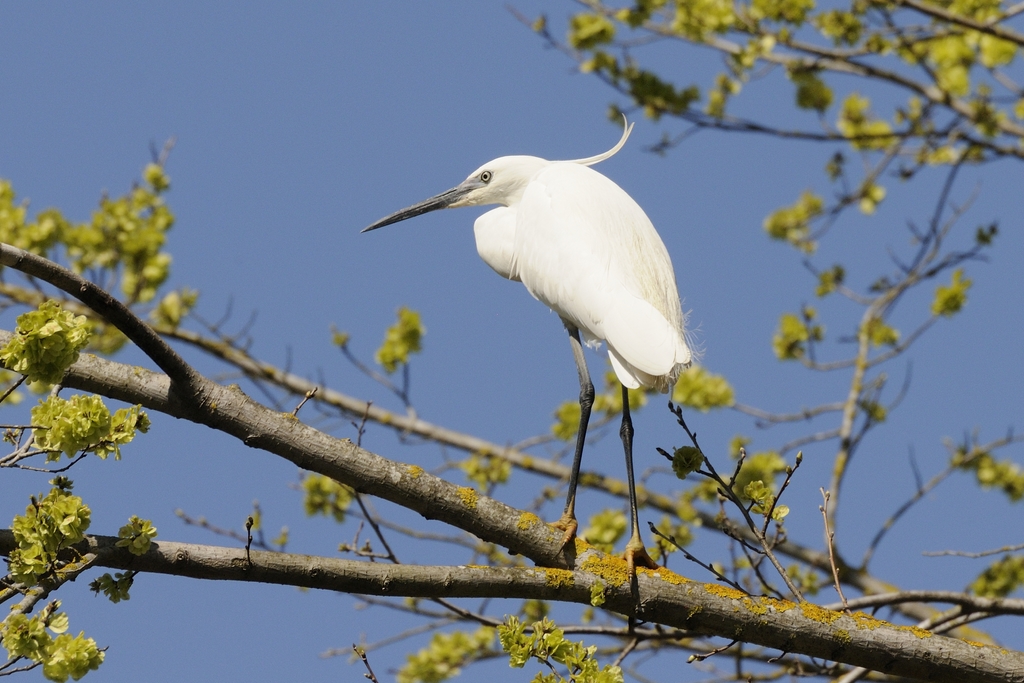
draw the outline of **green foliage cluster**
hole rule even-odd
[[[417,312],[405,307],[400,307],[397,312],[397,322],[387,329],[383,343],[376,352],[375,359],[388,373],[394,373],[399,367],[408,363],[409,355],[421,351],[421,340],[426,331]]]
[[[27,376],[30,380],[52,384],[59,383],[67,369],[78,359],[80,351],[88,344],[90,336],[87,320],[84,316],[76,316],[62,308],[58,301],[46,300],[37,310],[26,312],[18,317],[14,334],[0,352],[0,360],[9,369]]]
[[[470,457],[459,463],[460,468],[465,472],[468,479],[477,484],[481,490],[486,490],[493,485],[505,483],[511,475],[512,467],[510,462],[487,453],[473,453]]]
[[[799,564],[792,564],[786,568],[786,573],[794,583],[805,596],[812,596],[817,595],[823,585],[822,575],[812,567],[805,567]]]
[[[51,681],[63,683],[69,679],[79,680],[90,671],[98,669],[105,656],[104,652],[100,651],[92,638],[86,638],[83,631],[77,637],[66,633],[69,624],[66,614],[55,612],[60,603],[55,601],[43,614],[30,617],[24,614],[16,613],[9,615],[0,627],[0,641],[8,653],[9,658],[23,657],[33,662],[41,663],[44,677]]]
[[[703,463],[704,459],[703,455],[700,450],[692,446],[684,446],[675,449],[672,460],[672,469],[678,479],[684,479],[690,474],[698,471]]]
[[[52,209],[42,212],[34,222],[26,222],[27,210],[25,204],[16,204],[16,195],[10,182],[0,179],[0,241],[38,255],[45,255],[57,242],[66,223],[59,213]]]
[[[103,197],[90,222],[77,224],[70,222],[57,209],[48,209],[40,213],[34,222],[27,222],[26,206],[15,204],[15,195],[9,182],[0,181],[0,240],[39,255],[53,258],[56,247],[62,246],[74,271],[81,273],[91,269],[119,273],[120,286],[129,303],[151,301],[168,276],[172,258],[163,250],[167,232],[173,226],[174,218],[162,197],[171,185],[161,165],[152,162],[143,170],[143,183],[134,187],[125,195],[115,198]]]
[[[954,449],[951,461],[952,465],[963,470],[974,472],[979,485],[984,488],[994,488],[1002,490],[1011,501],[1016,502],[1024,499],[1024,472],[1019,465],[1009,459],[998,459],[989,451],[966,445],[960,445]]]
[[[113,417],[100,396],[74,395],[68,400],[52,395],[32,409],[33,437],[38,448],[48,451],[48,460],[58,460],[62,452],[69,457],[80,451],[92,452],[103,459],[112,454],[118,460],[121,456],[121,446],[132,441],[138,432],[146,433],[150,426],[149,418],[139,405],[117,410]]]
[[[776,476],[786,472],[788,467],[786,461],[775,451],[758,452],[746,457],[741,468],[732,485],[742,498],[753,502],[757,500],[747,491],[752,484],[758,483],[750,490],[760,493],[767,490],[769,494],[774,493]]]
[[[610,419],[622,413],[622,400],[621,387],[614,372],[609,369],[604,376],[604,387],[600,393],[596,393],[592,409],[593,414],[601,415],[605,419]],[[578,401],[567,401],[558,406],[554,414],[556,421],[551,428],[552,433],[559,439],[567,441],[574,439],[577,431],[581,412]],[[645,405],[647,400],[646,390],[641,389],[631,389],[627,392],[630,411],[636,411]]]
[[[133,515],[127,524],[120,528],[118,534],[119,540],[114,545],[128,549],[131,554],[140,556],[146,554],[150,547],[152,539],[157,536],[157,530],[150,520],[145,520]]]
[[[735,402],[734,390],[723,376],[714,374],[699,366],[692,366],[681,373],[672,392],[672,401],[677,404],[693,408],[702,412],[706,412],[716,408],[731,407]]]
[[[807,253],[812,253],[816,248],[816,242],[810,238],[810,221],[823,213],[824,202],[821,197],[809,191],[805,191],[797,201],[791,206],[780,208],[764,220],[763,226],[768,235],[774,239],[787,241]]]
[[[1024,556],[1016,555],[1006,555],[984,570],[969,587],[970,592],[983,597],[996,598],[1004,598],[1024,584]]]
[[[845,270],[841,265],[837,264],[830,269],[823,271],[818,274],[818,283],[815,292],[818,297],[824,297],[836,291],[837,288],[842,285],[845,279]]]
[[[628,525],[627,517],[621,510],[613,509],[607,509],[596,513],[590,517],[588,525],[581,535],[587,542],[606,553],[613,553],[614,544],[620,540],[626,532]]]
[[[35,426],[33,432],[35,443],[39,448],[53,452],[52,460],[58,459],[61,451],[70,458],[79,451],[98,444],[110,432],[111,416],[101,397],[95,394],[91,396],[74,395],[68,401],[57,396],[51,396],[32,409],[32,421]]]
[[[780,318],[779,327],[773,337],[772,344],[776,357],[782,360],[791,360],[803,358],[807,353],[809,343],[818,342],[824,338],[824,327],[814,322],[817,316],[816,310],[809,306],[803,306],[800,316],[790,313],[784,313]]]
[[[622,683],[624,679],[620,667],[608,665],[601,666],[596,657],[597,646],[586,646],[581,642],[574,642],[566,639],[563,631],[552,622],[546,619],[533,623],[530,634],[526,633],[526,625],[510,615],[498,629],[502,649],[509,655],[511,668],[522,668],[533,658],[547,666],[552,673],[538,672],[531,681],[537,683]],[[567,676],[560,675],[555,668],[556,664],[565,668]]]
[[[867,337],[873,346],[893,346],[897,344],[900,338],[900,333],[881,318],[876,316],[872,316],[864,324]]]
[[[122,267],[121,289],[131,302],[147,302],[153,299],[159,286],[168,278],[171,256],[161,251],[166,241],[166,233],[173,226],[174,218],[161,196],[169,189],[169,180],[159,164],[149,164],[143,171],[144,185],[137,186],[126,195],[116,198],[103,198],[90,223],[71,227],[65,237],[72,267],[79,273],[91,268],[113,269]]]
[[[302,486],[304,494],[304,508],[307,516],[323,515],[332,517],[336,522],[343,522],[349,506],[353,499],[353,491],[348,487],[324,475],[309,473],[302,479]]]
[[[775,451],[760,452],[747,456],[744,450],[742,463],[734,481],[731,476],[723,478],[741,500],[758,505],[768,502],[766,509],[770,504],[770,497],[774,495],[776,488],[776,480],[779,475],[787,472],[788,466],[784,458]],[[717,496],[718,486],[714,480],[706,478],[700,481],[692,491],[694,497],[707,501],[715,500]]]
[[[406,663],[399,671],[396,677],[397,683],[440,683],[461,673],[461,668],[472,661],[490,652],[494,640],[495,628],[485,626],[472,633],[457,631],[446,633],[438,633],[433,636],[428,646],[415,653],[408,655]]]
[[[62,484],[53,487],[47,495],[41,499],[33,498],[24,515],[15,516],[11,526],[17,546],[8,558],[11,575],[15,581],[29,586],[34,585],[43,577],[56,570],[58,552],[82,540],[91,522],[91,510],[80,497],[70,494],[70,482],[54,480],[50,483]]]
[[[959,268],[953,271],[950,286],[939,285],[936,289],[935,296],[931,306],[932,315],[947,317],[951,317],[960,311],[966,303],[968,291],[972,284],[972,280],[963,276],[963,269]]]
[[[854,149],[861,150],[881,150],[893,144],[892,127],[887,123],[875,117],[870,110],[870,99],[855,92],[851,92],[844,100],[836,123],[837,127],[845,136],[849,138]]]
[[[566,44],[578,52],[581,71],[598,73],[654,119],[669,114],[699,124],[746,130],[745,122],[729,119],[725,104],[756,71],[766,65],[784,65],[794,86],[795,106],[824,115],[837,99],[831,75],[852,73],[894,86],[907,100],[887,118],[870,114],[870,99],[853,90],[844,95],[829,134],[861,151],[888,150],[903,142],[911,143],[917,164],[953,164],[962,150],[976,144],[1001,155],[1019,155],[1014,148],[1023,134],[1024,101],[1000,72],[1015,63],[1023,39],[1015,31],[979,30],[977,25],[998,26],[1008,10],[999,0],[951,0],[936,4],[938,15],[919,9],[927,22],[920,22],[910,13],[896,14],[899,4],[849,0],[838,5],[807,0],[752,0],[742,3],[720,0],[634,0],[623,8],[593,1],[569,20]],[[649,36],[672,37],[723,51],[728,70],[718,74],[704,94],[698,85],[680,86],[641,65],[635,46]],[[938,109],[952,115],[952,126],[937,125]],[[879,192],[872,192],[863,208],[871,211]],[[547,34],[547,22],[537,21],[534,29]],[[703,113],[692,106],[705,98]],[[1005,97],[993,91],[1005,87]]]
[[[758,479],[746,484],[742,490],[742,496],[751,502],[753,511],[764,516],[768,516],[770,511],[772,521],[773,520],[780,524],[789,513],[789,507],[781,504],[776,504],[776,498],[771,486],[766,485],[762,480]]]
[[[134,572],[119,572],[113,575],[107,572],[88,584],[90,588],[93,592],[103,594],[114,604],[130,599],[130,589],[134,582]]]
[[[822,113],[832,104],[833,94],[831,90],[820,77],[817,69],[793,68],[788,71],[789,78],[796,86],[796,105],[803,109],[810,109]]]
[[[155,325],[172,329],[176,329],[198,302],[199,293],[186,287],[179,290],[172,291],[164,296],[150,314],[150,319]]]

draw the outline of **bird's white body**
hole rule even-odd
[[[625,191],[582,161],[548,161],[540,158],[518,156],[495,159],[475,174],[491,171],[496,186],[503,176],[518,179],[502,193],[501,206],[477,218],[474,229],[478,253],[490,267],[505,278],[522,282],[533,296],[578,328],[591,347],[605,341],[613,368],[620,382],[629,388],[650,387],[665,392],[693,358],[685,339],[684,322],[672,265],[666,248],[645,213]]]
[[[626,389],[644,387],[667,391],[673,386],[681,370],[692,363],[673,268],[665,246],[645,213],[620,187],[589,167],[615,154],[624,145],[633,126],[627,125],[618,144],[603,154],[573,161],[551,161],[529,156],[503,156],[478,168],[461,185],[370,224],[366,232],[438,209],[499,204],[476,220],[474,228],[478,252],[484,261],[502,277],[523,283],[531,294],[561,316],[569,335],[580,383],[580,420],[565,509],[555,526],[565,531],[561,547],[565,548],[576,533],[575,498],[587,428],[595,395],[579,337],[592,346],[605,341],[615,374],[622,385],[622,438],[626,458],[631,517],[631,537],[624,552],[631,577],[637,563],[653,568],[658,566],[647,553],[640,536],[632,457],[633,430]]]

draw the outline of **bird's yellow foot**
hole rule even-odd
[[[628,574],[631,582],[636,576],[636,567],[641,566],[651,569],[658,569],[659,565],[651,558],[638,534],[632,538],[627,545],[624,554],[624,558],[627,564]]]
[[[552,524],[553,527],[564,531],[564,533],[560,547],[564,549],[570,543],[575,539],[578,527],[578,523],[573,512],[565,512],[560,519]]]

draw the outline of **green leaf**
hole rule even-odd
[[[762,502],[773,493],[775,477],[786,471],[787,465],[784,459],[775,451],[766,451],[747,457],[736,479],[732,484],[734,489],[742,498],[756,502]],[[747,490],[752,484],[751,493],[756,494],[761,498],[754,498],[747,494]]]
[[[495,628],[485,626],[472,633],[461,631],[455,631],[451,633],[437,633],[432,637],[429,645],[415,653],[408,655],[406,663],[398,672],[396,679],[399,683],[440,683],[459,674],[464,665],[480,657],[489,651],[494,640]]]
[[[43,674],[49,680],[64,683],[70,677],[77,681],[90,671],[98,669],[104,660],[106,654],[99,650],[94,640],[85,637],[83,631],[77,636],[63,634],[57,637],[52,644],[47,658],[43,663]]]
[[[809,70],[798,70],[789,72],[789,77],[797,87],[796,94],[796,105],[803,109],[810,109],[823,113],[831,104],[833,100],[833,92],[818,75],[817,71]]]
[[[581,13],[575,15],[571,18],[568,36],[568,43],[574,48],[580,50],[588,50],[613,41],[615,34],[615,25],[602,15],[589,13]]]
[[[566,441],[571,441],[575,436],[578,430],[581,413],[581,409],[579,403],[575,401],[567,401],[558,406],[554,413],[556,421],[551,428],[552,433],[559,439]]]
[[[162,298],[158,304],[150,314],[150,319],[154,324],[176,329],[184,318],[195,306],[198,300],[199,293],[186,287],[169,293]]]
[[[950,286],[938,286],[931,307],[932,314],[938,316],[951,317],[960,311],[966,303],[968,291],[972,284],[972,280],[963,276],[963,268],[958,268],[952,274]]]
[[[718,408],[734,406],[735,400],[733,388],[723,376],[711,373],[699,366],[692,366],[681,373],[674,388],[671,401],[705,412]]]
[[[672,461],[672,468],[678,479],[684,479],[690,474],[699,470],[703,462],[703,456],[697,448],[690,446],[685,446],[675,449]]]
[[[780,318],[780,324],[773,338],[773,349],[777,357],[781,360],[789,360],[801,358],[805,355],[807,342],[823,340],[824,328],[812,323],[816,315],[813,308],[805,306],[800,317],[791,313],[784,313]]]
[[[872,215],[878,206],[884,199],[886,195],[886,189],[879,185],[872,183],[866,183],[861,189],[861,197],[859,203],[859,210],[866,215]]]
[[[896,138],[891,135],[892,129],[889,124],[873,117],[870,112],[870,100],[853,91],[844,101],[836,124],[839,131],[849,138],[852,146],[859,150],[879,150],[887,148],[895,142]]]
[[[44,499],[33,498],[24,515],[16,516],[11,526],[16,544],[8,559],[10,571],[15,581],[34,586],[38,578],[54,570],[58,552],[82,540],[91,522],[91,510],[85,505],[80,497],[72,495],[67,488],[53,487]]]
[[[809,191],[804,191],[795,204],[779,209],[765,219],[763,225],[766,232],[774,239],[787,241],[806,253],[812,253],[816,247],[815,243],[810,239],[810,222],[823,213],[824,204],[821,197]]]
[[[818,297],[823,297],[835,291],[837,287],[841,285],[845,278],[845,269],[840,265],[836,264],[830,269],[819,273],[819,282],[815,292]]]
[[[813,21],[823,35],[832,39],[835,45],[856,45],[862,37],[864,27],[860,18],[853,13],[840,10],[830,10],[816,16]]]
[[[597,513],[590,518],[587,528],[583,531],[582,536],[587,542],[607,553],[611,553],[616,542],[625,534],[628,524],[625,514],[620,510],[607,509]]]
[[[32,409],[33,437],[38,448],[56,453],[55,457],[47,457],[53,460],[59,459],[59,453],[63,452],[66,456],[71,457],[77,452],[97,446],[110,434],[112,423],[111,415],[100,396],[95,394],[91,396],[73,395],[69,401],[52,395]]]
[[[136,185],[127,195],[115,198],[103,197],[90,222],[68,227],[64,232],[64,240],[72,269],[79,273],[95,268],[120,271],[121,289],[130,303],[151,301],[170,273],[171,257],[163,249],[169,229],[173,226],[174,216],[165,204],[162,194],[169,188],[169,181],[161,168],[153,163],[144,170],[145,185]]]
[[[347,510],[353,499],[353,493],[350,488],[323,475],[310,473],[303,478],[302,485],[304,492],[304,506],[307,516],[321,515],[333,517],[337,522],[344,522]]]
[[[10,658],[21,657],[37,662],[43,661],[52,644],[52,638],[46,631],[45,625],[39,616],[30,617],[24,614],[11,614],[4,621],[0,630],[0,639]]]
[[[459,463],[459,467],[464,470],[469,480],[477,484],[483,490],[494,484],[506,483],[511,473],[511,463],[490,454],[473,453],[469,458]]]
[[[1024,557],[1017,555],[1007,555],[987,568],[972,583],[969,588],[971,592],[982,597],[995,598],[1004,598],[1024,584]]]
[[[394,373],[400,366],[408,363],[410,354],[419,352],[421,348],[421,339],[426,331],[417,312],[402,306],[397,312],[398,319],[396,323],[387,329],[382,345],[375,354],[376,361],[389,373]]]
[[[134,576],[133,572],[120,572],[115,575],[106,573],[96,579],[89,584],[89,588],[96,593],[102,593],[114,604],[130,599],[130,589],[133,584]]]
[[[890,326],[883,320],[877,317],[871,317],[865,324],[868,338],[873,346],[893,346],[897,344],[900,338],[900,334],[898,330]]]
[[[118,534],[120,540],[114,544],[118,547],[127,548],[131,554],[139,556],[146,554],[150,548],[151,540],[157,536],[157,530],[152,524],[150,520],[145,520],[133,515],[130,519],[128,524],[121,527]]]
[[[37,310],[24,313],[18,317],[15,331],[7,345],[0,349],[0,360],[9,369],[27,376],[30,380],[55,384],[60,382],[65,372],[79,358],[79,353],[89,341],[89,333],[86,316],[76,316],[62,308],[58,301],[48,300],[41,304]]]
[[[752,0],[750,12],[755,19],[766,19],[778,22],[783,22],[799,26],[804,22],[809,11],[814,9],[815,4],[814,0]]]

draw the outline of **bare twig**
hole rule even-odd
[[[314,387],[306,392],[302,400],[301,401],[292,412],[292,416],[297,416],[298,412],[305,404],[308,401],[315,396],[318,390],[318,387]]]
[[[379,683],[371,667],[364,649],[353,644],[352,649],[359,657],[367,670],[367,673],[362,674],[368,679],[373,683]]]
[[[1007,553],[1024,550],[1024,544],[1011,545],[1005,546],[1000,548],[977,552],[957,551],[952,550],[940,551],[926,551],[921,554],[934,557],[939,556],[952,556],[972,558],[979,558],[999,554]]]
[[[733,640],[726,645],[716,648],[707,653],[690,655],[688,659],[688,663],[701,662],[717,654],[719,654],[727,650],[733,646],[739,641]]]
[[[849,612],[849,608],[848,603],[842,590],[838,567],[835,561],[834,550],[834,532],[830,529],[829,525],[828,504],[830,496],[830,492],[822,488],[820,490],[823,497],[823,505],[818,508],[822,513],[827,547],[834,580],[834,585],[841,600],[845,611]]]

